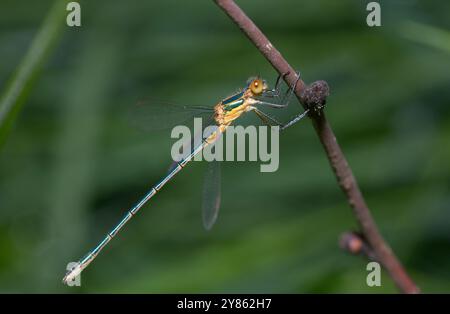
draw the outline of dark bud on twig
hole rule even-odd
[[[302,93],[302,97],[301,98],[303,103],[307,109],[311,110],[312,113],[319,114],[321,113],[325,106],[327,97],[329,96],[329,87],[326,81],[320,80],[313,83],[306,87]]]
[[[377,261],[375,254],[368,244],[363,235],[357,232],[346,232],[341,235],[339,240],[339,244],[342,249],[354,255],[363,255],[367,256],[370,260]]]
[[[353,232],[346,232],[341,235],[339,242],[340,248],[346,251],[347,251],[352,254],[360,254],[362,250],[363,246],[363,241],[359,235]]]

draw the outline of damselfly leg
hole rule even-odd
[[[274,125],[279,126],[281,131],[293,125],[305,117],[310,110],[307,110],[295,116],[289,121],[286,123],[282,123],[272,116],[257,108],[254,109],[255,114],[259,117],[264,124],[273,126]],[[300,74],[301,73],[297,72],[297,78],[293,86],[289,87],[280,103],[274,103],[260,100],[256,100],[255,105],[266,106],[279,109],[287,107],[289,104],[298,82],[300,79]],[[280,94],[280,90],[281,78],[283,78],[290,73],[286,73],[277,77],[274,89],[266,91],[263,95],[265,97],[279,98]]]
[[[282,82],[281,79],[282,77],[283,79],[291,72],[286,72],[286,73],[278,75],[274,85],[274,88],[268,90],[263,93],[263,96],[271,98],[279,98],[279,97],[281,93],[280,91],[281,91],[280,87]]]
[[[280,126],[280,128],[283,124],[278,121],[273,117],[256,108],[253,110],[258,117],[265,125],[270,126]]]
[[[284,130],[298,122],[306,116],[309,111],[309,109],[306,110],[302,113],[296,116],[286,123],[282,123],[278,121],[278,120],[266,113],[256,108],[253,110],[258,117],[265,125],[270,126],[279,126],[280,130]]]
[[[291,99],[293,92],[294,92],[298,82],[300,79],[300,72],[297,71],[296,74],[297,74],[297,78],[294,84],[288,88],[284,94],[280,101],[280,95],[282,94],[281,89],[282,80],[281,79],[282,77],[284,81],[284,79],[289,73],[290,72],[283,73],[285,74],[280,74],[278,75],[273,89],[268,90],[264,92],[262,96],[264,97],[271,98],[275,98],[279,100],[277,104],[272,107],[278,108],[287,107]],[[270,102],[269,102],[263,102],[259,104],[264,104],[270,106],[274,104]]]

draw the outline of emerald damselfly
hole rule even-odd
[[[213,129],[185,156],[181,160],[174,162],[168,173],[160,182],[153,186],[139,202],[129,210],[116,226],[109,232],[97,246],[75,264],[67,273],[63,279],[64,284],[74,280],[96,257],[103,249],[119,232],[134,215],[155,195],[182,169],[198,154],[206,147],[214,144],[233,122],[247,112],[253,112],[268,126],[278,126],[282,130],[294,124],[307,115],[308,109],[297,115],[287,123],[281,123],[260,109],[264,107],[281,108],[287,107],[296,85],[290,87],[287,91],[280,103],[265,101],[264,98],[280,99],[280,75],[275,82],[275,88],[269,89],[267,82],[259,77],[250,78],[244,88],[232,95],[222,100],[211,109],[203,108],[195,108],[201,111],[210,113]],[[220,167],[213,166],[208,169],[209,175],[205,181],[204,187],[202,211],[203,215],[203,222],[206,229],[210,229],[217,219],[220,203]],[[180,106],[180,110],[189,108],[186,106]]]

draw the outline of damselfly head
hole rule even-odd
[[[249,79],[248,84],[249,84],[248,87],[252,93],[256,96],[260,95],[265,91],[268,89],[267,82],[259,77],[255,77],[257,78],[253,78]]]

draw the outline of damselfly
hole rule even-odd
[[[252,78],[248,80],[246,86],[238,92],[222,100],[211,110],[213,123],[215,127],[211,133],[207,136],[185,156],[179,161],[175,162],[166,176],[157,184],[133,207],[127,212],[123,218],[105,237],[97,246],[71,268],[63,279],[64,284],[72,281],[91,263],[100,252],[118,233],[131,218],[168,182],[200,152],[207,146],[214,144],[233,122],[247,112],[254,112],[266,125],[273,126],[278,126],[282,130],[301,120],[308,113],[308,109],[296,116],[287,123],[283,124],[260,109],[264,107],[283,108],[287,106],[295,88],[295,84],[289,88],[282,99],[280,96],[280,76],[276,79],[275,88],[269,89],[267,82],[259,77]],[[204,198],[202,209],[204,226],[208,229],[213,225],[217,217],[220,204],[220,197],[217,191],[217,183],[210,183],[205,181]],[[211,176],[214,182],[218,182],[217,177],[219,172],[211,170]],[[264,98],[280,99],[280,103],[264,101]],[[208,110],[204,108],[200,110]]]

